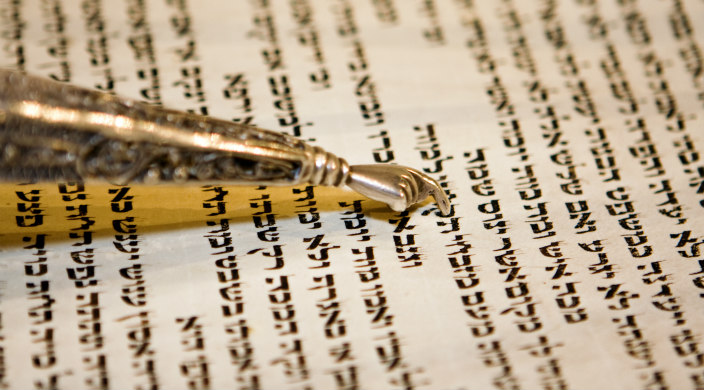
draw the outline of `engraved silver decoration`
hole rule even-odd
[[[436,181],[415,169],[391,164],[350,165],[343,159],[291,136],[231,122],[152,106],[141,102],[7,70],[0,70],[0,180],[16,182],[103,181],[121,185],[132,183],[217,183],[241,185],[296,185],[305,183],[340,187],[345,185],[369,198],[386,203],[395,211],[402,211],[432,194],[442,214],[450,212],[449,200]]]

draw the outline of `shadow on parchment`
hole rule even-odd
[[[28,185],[0,184],[0,250],[23,247],[22,237],[37,234],[47,234],[47,243],[69,243],[79,241],[68,234],[80,225],[80,221],[68,219],[70,214],[76,214],[79,206],[85,205],[85,213],[94,222],[90,229],[94,240],[115,236],[112,221],[134,216],[139,234],[144,234],[192,229],[206,226],[204,221],[221,218],[228,218],[231,226],[241,224],[243,229],[252,229],[252,213],[258,211],[249,205],[268,193],[277,221],[297,217],[294,200],[304,197],[305,193],[294,194],[294,190],[301,191],[306,186],[290,187],[269,187],[259,191],[257,187],[235,186],[223,186],[225,192],[226,211],[224,215],[208,216],[215,210],[203,207],[207,200],[213,198],[215,193],[199,186],[130,186],[126,196],[131,196],[133,210],[123,213],[112,211],[111,202],[117,194],[109,192],[123,187],[101,184],[85,184],[85,199],[66,201],[57,184],[41,183]],[[317,212],[341,212],[340,202],[350,203],[364,197],[351,191],[339,188],[314,187]],[[19,211],[18,203],[30,208],[30,203],[20,199],[17,192],[28,192],[32,190],[39,190],[38,208],[41,212],[43,220],[41,225],[32,227],[18,227],[16,217],[29,214]],[[395,214],[385,204],[370,200],[364,200],[364,209],[371,219],[387,220]]]

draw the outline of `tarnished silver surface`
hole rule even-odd
[[[315,185],[346,186],[372,199],[387,203],[393,210],[402,211],[432,195],[442,213],[447,214],[450,209],[449,200],[435,180],[412,168],[386,164],[360,165],[351,166],[343,159],[291,136],[231,122],[152,106],[137,101],[0,69],[0,180],[18,182],[61,181],[105,181],[116,184],[141,183],[154,184],[168,182],[220,183],[246,185],[294,185],[308,183]]]

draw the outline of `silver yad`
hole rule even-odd
[[[432,195],[441,213],[450,213],[450,203],[444,192],[435,180],[415,169],[391,164],[350,165],[343,159],[291,136],[246,125],[153,106],[142,102],[27,75],[15,71],[0,69],[0,180],[18,182],[104,181],[121,185],[132,183],[217,183],[241,185],[292,185],[305,184],[348,187],[372,199],[386,203],[395,211],[402,211]]]

